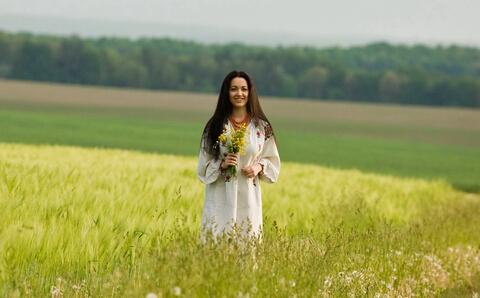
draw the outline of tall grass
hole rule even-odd
[[[264,240],[247,248],[223,241],[217,244],[200,245],[198,236],[204,189],[195,176],[196,158],[149,154],[130,151],[79,148],[71,147],[0,144],[0,292],[2,296],[139,297],[154,293],[158,296],[225,296],[229,297],[276,296],[392,296],[473,295],[480,291],[480,217],[480,202],[478,196],[455,191],[446,181],[427,181],[366,174],[359,172],[288,163],[283,164],[280,183],[274,185],[262,185],[264,196]]]

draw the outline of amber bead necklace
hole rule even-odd
[[[250,120],[250,116],[249,118],[248,112],[245,117],[240,121],[236,121],[233,116],[233,115],[229,117],[229,119],[235,130],[236,129],[241,128],[242,124],[248,125],[248,124]]]

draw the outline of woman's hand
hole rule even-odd
[[[259,174],[262,170],[263,169],[261,165],[259,164],[254,164],[256,165],[247,166],[241,169],[242,173],[247,177],[249,178],[253,178]]]
[[[238,162],[239,155],[237,154],[232,153],[228,153],[223,160],[220,166],[223,170],[227,169],[230,166],[236,166]]]

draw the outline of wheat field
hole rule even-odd
[[[195,174],[196,158],[122,150],[0,143],[0,294],[7,297],[147,297],[197,296],[204,297],[329,297],[362,296],[372,297],[447,296],[476,296],[480,291],[480,200],[479,196],[458,191],[442,180],[430,181],[369,174],[354,170],[346,170],[284,162],[279,184],[262,185],[264,196],[264,242],[251,244],[248,249],[226,242],[203,245],[198,241],[203,189]]]

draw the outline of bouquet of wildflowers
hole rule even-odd
[[[218,142],[227,148],[228,153],[240,154],[244,154],[246,146],[247,124],[243,123],[236,129],[233,128],[231,129],[224,128],[223,132],[218,138]],[[237,172],[237,167],[230,165],[227,170],[231,177],[235,176]]]

